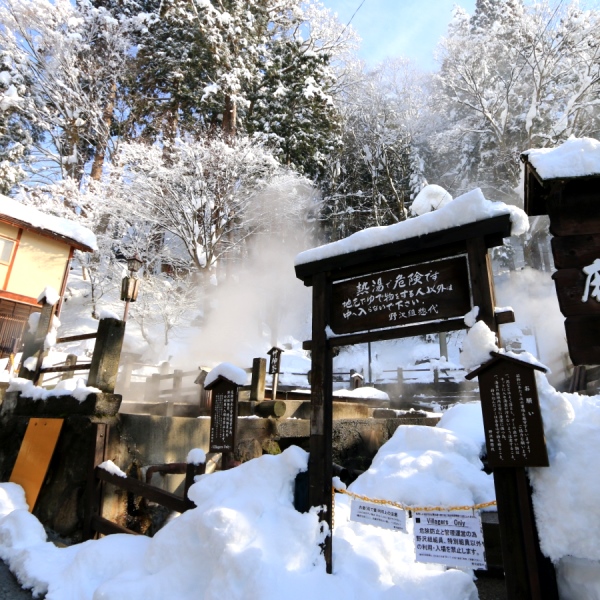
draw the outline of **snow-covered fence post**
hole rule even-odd
[[[92,387],[96,387],[106,393],[113,393],[115,388],[117,377],[119,364],[125,329],[125,322],[115,318],[105,318],[100,320],[87,384]]]
[[[44,294],[40,300],[42,307],[35,333],[28,335],[25,344],[18,376],[22,378],[31,380],[35,382],[39,377],[39,371],[42,366],[44,350],[44,343],[47,335],[52,328],[55,309],[58,299],[52,298],[49,300],[55,300],[55,303],[48,302],[48,297]],[[25,366],[26,361],[34,356],[38,353],[38,358],[35,367],[31,369]]]

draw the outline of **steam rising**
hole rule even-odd
[[[194,364],[212,365],[225,360],[241,367],[251,367],[253,357],[263,356],[272,345],[281,345],[292,340],[308,339],[310,335],[311,293],[295,276],[294,258],[301,251],[313,245],[310,229],[311,213],[316,206],[315,192],[310,183],[295,176],[287,175],[279,178],[255,199],[253,214],[248,216],[256,228],[256,233],[251,236],[239,261],[229,265],[219,276],[218,285],[209,289],[209,309],[198,337],[186,352],[193,355]],[[180,355],[177,360],[185,360]]]

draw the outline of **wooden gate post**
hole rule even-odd
[[[42,365],[44,352],[44,341],[52,326],[52,322],[55,310],[55,305],[47,303],[44,297],[42,301],[42,308],[36,331],[33,335],[28,335],[24,347],[18,377],[28,379],[37,382]],[[33,372],[24,367],[25,360],[33,356],[39,352],[36,368]]]
[[[312,311],[313,311],[311,361],[311,411],[309,469],[309,504],[313,507],[321,506],[325,508],[319,514],[320,520],[327,523],[329,530],[322,547],[326,563],[327,573],[332,574],[332,479],[333,475],[332,462],[332,384],[333,354],[327,339],[326,328],[328,324],[329,302],[329,287],[326,273],[320,273],[314,277]]]
[[[115,388],[118,372],[121,351],[124,337],[125,327],[126,322],[113,318],[100,319],[87,385],[93,387],[95,387],[106,393],[113,393]]]
[[[496,495],[507,596],[512,600],[558,600],[558,596],[555,573],[551,562],[542,554],[534,515],[529,482],[524,467],[517,468],[498,468],[493,470],[494,483]],[[498,325],[495,315],[495,297],[491,264],[487,249],[481,237],[467,241],[469,264],[474,305],[479,307],[479,317],[498,336],[498,345],[502,346]]]

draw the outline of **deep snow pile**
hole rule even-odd
[[[401,597],[407,600],[469,600],[478,597],[470,574],[441,566],[415,563],[412,535],[349,522],[350,502],[346,496],[336,496],[334,543],[334,576],[327,576],[318,545],[323,537],[315,512],[300,514],[293,507],[293,484],[296,473],[306,469],[308,454],[294,446],[278,456],[263,456],[233,470],[202,476],[189,492],[197,507],[172,520],[153,539],[118,535],[60,549],[47,542],[43,529],[18,498],[19,487],[0,483],[0,502],[8,515],[0,520],[0,556],[5,559],[23,584],[51,600],[74,598],[79,600],[228,599],[322,598],[375,599]],[[373,496],[399,501],[462,503],[492,498],[489,477],[480,472],[481,421],[477,404],[456,408],[476,422],[460,441],[449,429],[421,427],[400,428],[376,459],[393,467],[394,473],[386,472],[376,465],[355,482],[353,489],[368,489]],[[413,490],[409,497],[389,483],[395,475]],[[451,411],[443,418],[452,423]]]
[[[307,467],[307,454],[294,446],[278,456],[263,456],[229,471],[201,476],[189,494],[198,507],[172,520],[153,538],[118,535],[61,549],[48,542],[40,522],[28,512],[20,486],[0,483],[0,558],[5,559],[24,586],[53,600],[77,600],[239,599],[312,598],[387,599],[398,596],[406,600],[469,600],[478,597],[470,575],[458,570],[416,563],[410,521],[406,534],[349,521],[351,499],[346,495],[336,494],[334,541],[334,576],[326,575],[318,544],[323,536],[315,513],[297,513],[292,504],[294,476]],[[578,600],[600,598],[600,515],[596,509],[600,483],[590,470],[600,452],[600,398],[555,392],[542,373],[536,374],[551,466],[529,470],[542,549],[557,563],[563,600]],[[484,439],[480,403],[465,403],[449,410],[436,427],[401,426],[376,456],[370,469],[355,481],[349,491],[374,498],[414,505],[468,505],[493,500],[492,478],[481,471],[480,457]]]

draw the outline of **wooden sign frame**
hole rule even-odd
[[[323,506],[319,517],[328,523],[330,533],[332,524],[332,385],[333,351],[334,347],[465,329],[463,315],[427,322],[420,322],[368,331],[352,332],[331,337],[327,334],[331,327],[333,287],[339,282],[372,276],[379,273],[466,255],[469,284],[469,306],[479,306],[479,316],[493,331],[498,332],[496,317],[492,272],[488,249],[503,244],[503,239],[511,235],[510,215],[506,214],[456,227],[353,252],[296,265],[296,275],[307,286],[312,286],[312,339],[303,344],[304,349],[311,350],[311,407],[309,473],[309,504],[314,507]],[[328,573],[332,572],[331,533],[324,542],[323,549]]]

